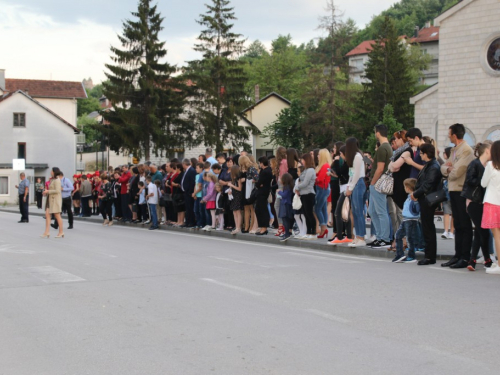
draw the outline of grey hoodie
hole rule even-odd
[[[299,180],[300,181],[296,188],[299,192],[300,195],[313,194],[315,194],[314,185],[315,185],[316,177],[316,173],[314,169],[312,168],[308,168],[300,175]]]

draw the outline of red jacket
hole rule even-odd
[[[128,170],[127,172],[122,174],[122,175],[118,180],[118,181],[121,185],[121,188],[120,193],[123,194],[127,194],[127,189],[128,189],[127,185],[131,177],[131,174]]]
[[[331,167],[327,164],[324,164],[318,172],[317,171],[315,185],[320,187],[324,189],[328,189],[330,182],[331,177],[327,175],[328,169]]]

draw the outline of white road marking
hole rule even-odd
[[[256,296],[263,296],[264,294],[259,292],[233,285],[221,282],[213,279],[207,278],[202,278],[201,280],[232,289],[242,292],[250,294]]]
[[[12,245],[6,244],[0,246],[0,252],[6,253],[25,254],[34,254],[37,252],[30,250],[24,250],[16,249],[16,245]]]
[[[280,254],[286,254],[290,255],[306,257],[318,259],[324,259],[332,261],[336,261],[344,263],[353,264],[358,263],[362,263],[364,262],[357,261],[353,261],[341,259],[339,259],[331,257],[327,257],[318,255],[310,254],[305,254],[293,252],[283,252]]]
[[[61,283],[72,282],[85,281],[85,279],[67,272],[61,270],[51,266],[40,266],[38,267],[26,267],[21,269],[31,274],[35,277],[47,283]]]
[[[159,230],[151,232],[153,233],[165,235],[173,235],[216,241],[223,242],[236,243],[242,245],[254,246],[261,247],[276,248],[281,250],[286,249],[292,251],[316,254],[327,256],[346,258],[376,262],[388,262],[390,259],[383,259],[371,258],[353,255],[353,256],[324,251],[306,250],[288,246],[287,247],[276,245],[272,245],[264,243],[257,243],[241,240],[234,240],[215,237],[203,236],[203,238],[199,235],[194,234],[182,233],[171,231]],[[133,230],[144,231],[144,229],[117,225],[112,228],[123,230]],[[79,222],[80,223],[102,227],[99,223]]]
[[[325,312],[319,310],[311,309],[306,310],[306,311],[323,318],[345,324],[350,323],[350,321],[341,317],[335,316]]]

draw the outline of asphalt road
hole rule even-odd
[[[340,374],[499,374],[498,341],[500,334],[500,277],[485,274],[481,265],[477,271],[443,269],[438,265],[423,268],[413,264],[393,264],[385,259],[354,256],[184,234],[77,222],[64,239],[40,239],[44,223],[41,218],[32,216],[30,224],[17,224],[18,214],[0,213],[0,375],[133,374],[232,374]]]

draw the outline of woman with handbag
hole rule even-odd
[[[480,247],[484,258],[484,266],[489,269],[493,263],[490,257],[490,231],[481,227],[483,212],[483,203],[485,190],[481,185],[481,180],[483,176],[487,162],[491,159],[490,149],[492,144],[489,140],[482,143],[478,143],[475,148],[475,153],[476,159],[471,162],[468,166],[461,196],[466,198],[466,208],[467,212],[475,226],[473,244],[471,251],[471,255],[469,263],[467,267],[470,271],[475,271],[477,257]]]
[[[55,238],[64,238],[63,227],[61,215],[62,207],[62,191],[60,178],[62,174],[58,167],[53,167],[51,171],[51,178],[49,182],[47,189],[43,192],[43,196],[46,197],[45,202],[46,225],[45,232],[39,237],[44,238],[50,238],[50,231],[51,215],[53,214],[58,224],[59,232]]]
[[[425,164],[418,176],[415,191],[411,194],[411,199],[419,202],[421,211],[420,216],[422,224],[423,235],[425,240],[425,259],[419,261],[417,265],[428,265],[436,263],[437,248],[436,231],[434,220],[434,216],[437,206],[446,199],[444,191],[440,188],[442,177],[440,166],[435,157],[435,149],[433,145],[429,144],[424,144],[420,146],[420,155]]]

